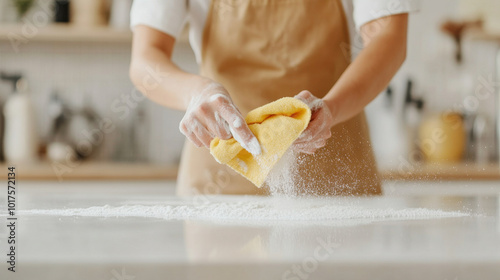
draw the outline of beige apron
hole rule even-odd
[[[225,86],[240,111],[245,115],[251,110],[285,96],[293,96],[304,90],[308,90],[318,97],[324,97],[349,65],[350,59],[342,51],[341,46],[349,43],[348,27],[341,0],[212,0],[203,36],[201,73]],[[326,146],[312,155],[299,155],[298,162],[300,171],[295,174],[295,183],[300,192],[328,195],[337,194],[379,194],[381,190],[365,117],[363,113],[334,127]],[[206,194],[267,194],[267,188],[259,189],[229,168],[217,163],[206,148],[198,148],[186,140],[183,152],[179,174],[177,192],[181,195]]]

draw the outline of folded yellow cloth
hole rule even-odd
[[[262,154],[255,157],[247,151],[233,138],[226,140],[215,138],[211,141],[210,148],[210,152],[219,163],[226,164],[234,170],[242,175],[258,187],[261,188],[265,180],[272,168],[304,130],[308,126],[311,116],[311,112],[308,106],[300,100],[290,97],[286,97],[278,100],[255,109],[248,113],[245,120],[251,130],[259,141],[262,149]]]

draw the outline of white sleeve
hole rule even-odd
[[[187,6],[186,1],[182,0],[134,0],[131,12],[131,28],[137,25],[145,25],[171,35],[175,38],[179,37],[187,18]]]
[[[419,6],[419,0],[353,0],[354,12],[353,16],[357,31],[366,23],[379,18],[391,15],[405,13],[410,13],[418,10]]]

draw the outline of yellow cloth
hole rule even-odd
[[[272,168],[304,130],[308,126],[311,116],[311,112],[308,106],[300,100],[290,97],[286,97],[278,100],[255,109],[249,112],[245,119],[250,129],[259,140],[262,150],[262,154],[255,157],[247,151],[233,138],[226,140],[215,138],[211,141],[210,148],[210,152],[219,163],[226,164],[234,170],[242,175],[258,187],[261,187]]]

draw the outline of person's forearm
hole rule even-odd
[[[404,32],[388,28],[372,38],[365,38],[366,47],[346,70],[324,99],[331,111],[334,119],[334,125],[345,121],[359,114],[388,84],[398,70],[405,59],[406,55],[406,24],[404,24]]]
[[[136,87],[151,100],[163,106],[179,110],[185,110],[191,98],[193,93],[200,91],[209,80],[199,76],[185,72],[180,69],[173,63],[165,52],[155,47],[149,47],[142,50],[137,50],[133,56],[130,71],[130,75],[133,82]]]

